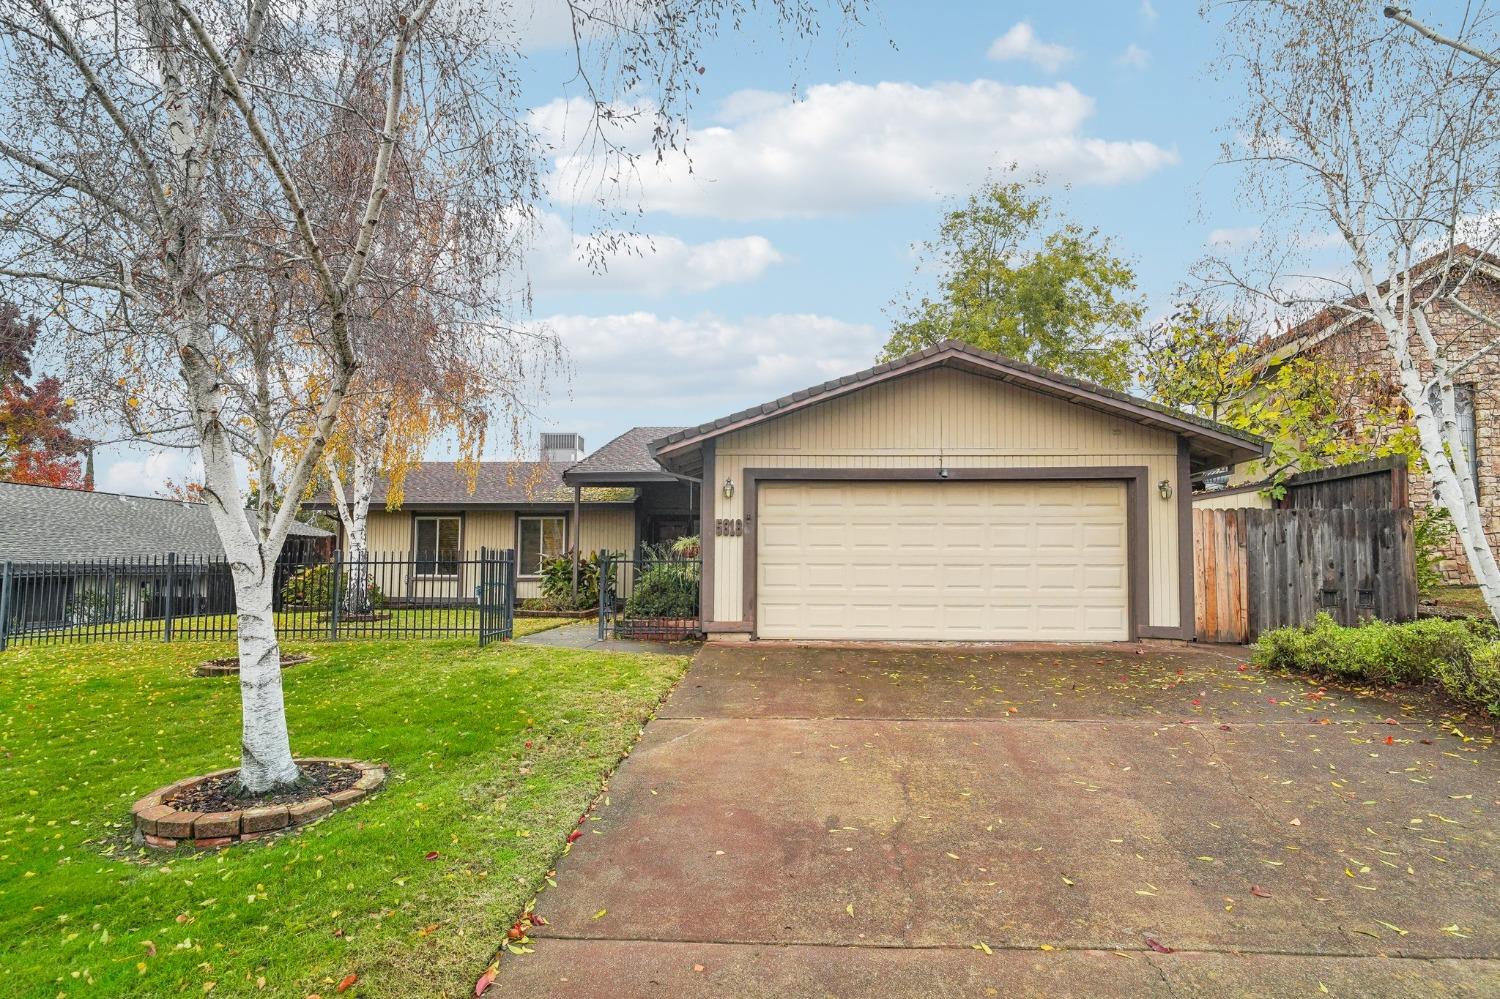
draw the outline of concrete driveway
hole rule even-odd
[[[1447,718],[1425,697],[1363,697],[1249,669],[1241,656],[1172,645],[971,649],[804,648],[762,644],[706,647],[614,780],[537,909],[548,921],[532,955],[505,958],[497,987],[512,995],[841,996],[1140,995],[1500,995],[1500,761],[1487,734]]]

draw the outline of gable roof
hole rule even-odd
[[[562,473],[571,466],[570,462],[512,461],[479,462],[474,489],[470,492],[468,475],[454,461],[421,462],[409,470],[403,485],[402,510],[543,506],[558,506],[572,503],[572,487],[563,483]],[[371,510],[385,508],[388,482],[382,478],[376,483],[371,500]],[[633,502],[633,496],[606,494],[584,497],[588,503]],[[332,509],[334,505],[331,495],[323,493],[307,506]]]
[[[620,482],[662,481],[677,481],[677,477],[664,470],[649,451],[652,441],[686,429],[678,426],[648,426],[632,428],[605,444],[583,459],[567,468],[562,475],[563,482],[569,485]]]
[[[205,504],[166,499],[87,491],[0,481],[0,559],[21,562],[85,561],[175,554],[206,558],[223,556],[222,546]],[[330,537],[330,532],[295,520],[288,534],[301,537]]]
[[[651,444],[651,453],[664,467],[686,469],[694,466],[687,456],[706,440],[779,417],[889,379],[939,367],[950,367],[997,380],[1155,428],[1174,432],[1187,439],[1200,465],[1233,463],[1264,455],[1266,442],[1255,435],[1070,376],[1063,375],[952,339],[918,352],[795,392],[764,404],[663,436]]]
[[[1349,327],[1369,318],[1361,311],[1369,307],[1363,293],[1347,297],[1338,303],[1326,306],[1306,320],[1258,345],[1255,366],[1278,362],[1326,341]],[[1413,265],[1410,270],[1418,287],[1444,274],[1452,260],[1462,259],[1474,262],[1474,274],[1484,276],[1493,281],[1500,281],[1500,257],[1464,243],[1435,254]],[[1388,278],[1378,286],[1383,293],[1389,289],[1392,278]]]

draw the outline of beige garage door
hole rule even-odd
[[[1129,636],[1125,488],[1120,482],[992,482],[909,482],[768,483],[760,488],[757,534],[757,632],[763,638],[971,641],[998,640],[1117,641]]]

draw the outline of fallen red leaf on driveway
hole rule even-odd
[[[498,963],[492,963],[478,979],[475,984],[474,993],[476,997],[482,996],[494,982],[498,972]]]
[[[1158,953],[1167,954],[1174,953],[1176,949],[1165,945],[1153,938],[1147,937],[1146,943],[1150,949]]]
[[[1271,897],[1271,893],[1270,893],[1258,885],[1252,885],[1249,892],[1254,896],[1262,898],[1267,898]]]

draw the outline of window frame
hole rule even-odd
[[[428,579],[456,579],[461,576],[463,569],[464,518],[462,513],[427,514],[413,514],[412,529],[412,573],[415,578]],[[445,521],[457,522],[457,536],[452,572],[437,571],[444,565],[440,554],[441,542],[441,524]],[[437,523],[431,566],[433,571],[427,572],[422,571],[423,560],[419,548],[420,525],[424,520]]]
[[[520,570],[524,563],[522,549],[522,535],[524,523],[528,521],[544,521],[553,520],[562,521],[562,546],[560,554],[570,550],[570,516],[566,513],[538,513],[534,514],[518,514],[516,518],[516,545],[517,579],[522,580],[536,580],[541,578],[541,572],[529,573]],[[544,531],[539,536],[539,542],[544,539]]]

